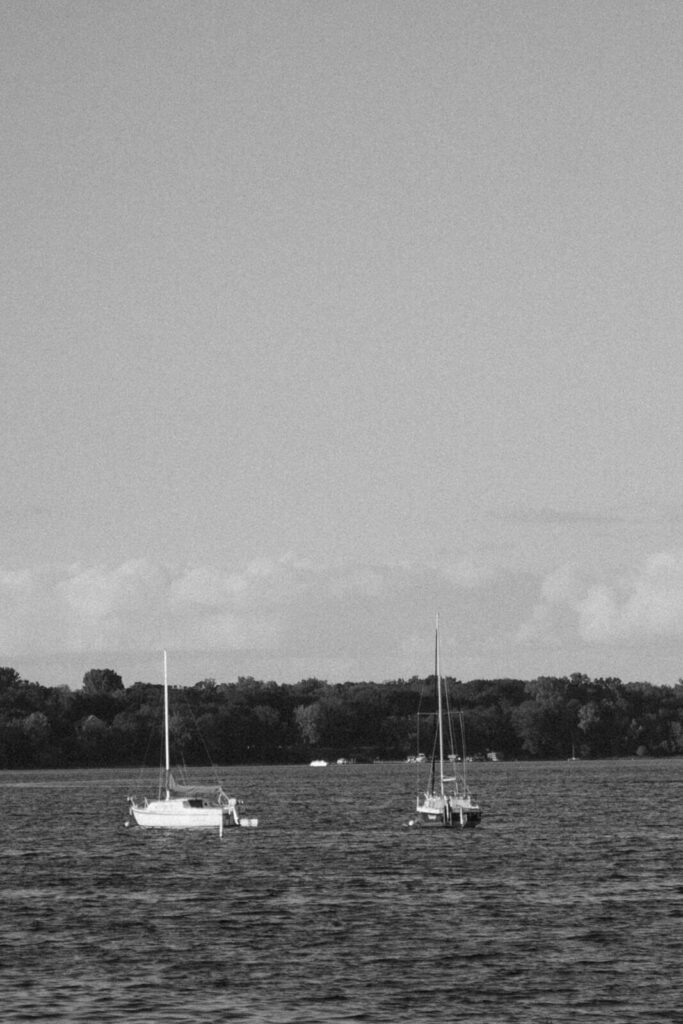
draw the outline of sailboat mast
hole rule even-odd
[[[169,784],[170,766],[169,733],[169,715],[168,692],[167,663],[167,653],[164,649],[164,732],[165,754],[165,777],[166,799],[170,798]]]
[[[440,767],[440,786],[441,796],[444,797],[444,771],[443,760],[444,756],[443,733],[442,694],[442,689],[440,669],[439,640],[439,618],[437,612],[436,621],[435,646],[435,670],[437,690],[438,720],[439,753]]]

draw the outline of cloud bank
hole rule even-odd
[[[611,579],[592,580],[575,565],[563,565],[545,577],[540,588],[540,597],[518,634],[519,639],[526,642],[557,637],[568,628],[568,621],[573,623],[577,637],[588,644],[607,644],[636,642],[640,639],[683,636],[683,549],[653,554],[634,568]]]
[[[216,673],[257,674],[286,683],[315,674],[332,681],[407,677],[431,672],[434,613],[442,612],[443,669],[462,678],[531,677],[575,671],[667,680],[678,677],[678,638],[683,636],[683,549],[653,554],[631,570],[598,577],[575,563],[562,564],[544,576],[513,571],[466,556],[437,565],[318,563],[288,554],[276,559],[260,558],[234,571],[209,565],[169,565],[142,558],[117,565],[72,565],[0,572],[0,664],[16,666],[18,658],[41,679],[55,677],[59,660],[69,663],[68,683],[76,686],[84,670],[99,663],[122,668],[133,678],[144,678],[157,653],[164,648],[183,656],[194,678]]]
[[[434,570],[401,565],[316,564],[287,554],[279,559],[257,559],[236,573],[209,566],[167,566],[145,559],[131,560],[117,566],[71,566],[0,572],[0,651],[6,656],[55,652],[74,653],[89,651],[157,650],[168,645],[187,650],[293,649],[305,635],[307,647],[333,644],[332,635],[350,625],[357,633],[370,605],[381,609],[410,595],[411,604],[424,595],[423,618],[431,615],[450,590],[477,588],[489,573],[470,558]]]

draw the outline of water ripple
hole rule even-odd
[[[129,779],[105,772],[2,773],[0,779],[4,829],[0,842],[4,875],[0,881],[0,983],[6,1021],[197,1024],[212,1020],[262,1024],[335,1024],[342,1021],[405,1024],[466,1020],[470,1024],[589,1024],[674,1021],[681,996],[672,985],[683,955],[683,891],[679,871],[683,761],[601,763],[474,765],[473,776],[486,812],[482,827],[470,833],[406,829],[414,798],[413,773],[404,765],[345,766],[315,773],[305,768],[239,769],[235,785],[262,819],[258,830],[229,830],[221,841],[214,835],[153,834],[122,827]]]

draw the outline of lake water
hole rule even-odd
[[[126,799],[140,777],[134,772],[0,772],[0,1000],[3,1021],[199,1024],[216,1021],[288,1024],[465,1022],[469,1024],[674,1022],[683,1020],[683,759],[597,762],[473,764],[469,778],[485,812],[482,826],[473,832],[409,828],[416,794],[416,767],[409,765],[238,768],[221,773],[260,821],[258,829],[231,829],[225,835],[147,832],[125,827]]]

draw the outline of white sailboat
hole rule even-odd
[[[219,782],[209,785],[181,785],[176,782],[172,773],[170,763],[168,678],[167,673],[167,656],[164,650],[164,741],[165,763],[162,784],[157,798],[139,800],[135,797],[128,797],[130,813],[136,824],[144,829],[156,828],[167,829],[206,829],[217,828],[221,837],[225,827],[234,826],[257,827],[258,819],[244,816],[242,801],[227,795]]]
[[[457,760],[447,691],[445,691],[440,669],[439,632],[439,622],[437,614],[435,644],[435,669],[437,693],[437,725],[427,790],[418,795],[416,804],[417,818],[409,823],[413,825],[433,825],[447,827],[473,828],[481,821],[482,813],[481,808],[471,793],[467,783],[466,758],[463,717],[459,714],[462,750],[461,773],[457,772]],[[446,765],[444,757],[446,738],[450,741],[451,751]],[[448,721],[448,733],[444,733],[444,719]]]

